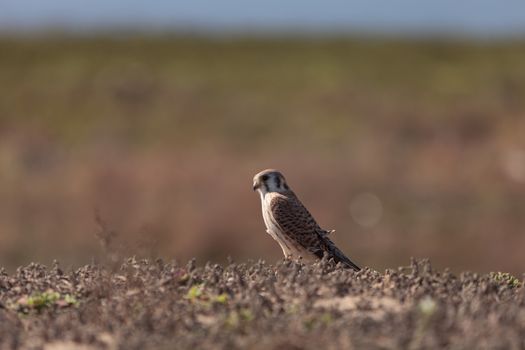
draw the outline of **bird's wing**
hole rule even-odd
[[[307,250],[321,259],[327,253],[329,258],[333,258],[335,262],[339,262],[359,272],[360,268],[347,258],[335,245],[327,236],[326,231],[321,229],[313,217],[297,198],[293,193],[287,196],[281,195],[273,197],[270,203],[270,208],[273,218],[280,227],[283,233]]]

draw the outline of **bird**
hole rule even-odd
[[[307,261],[315,261],[321,259],[326,255],[328,259],[333,259],[334,263],[339,263],[343,266],[357,271],[361,268],[351,261],[327,236],[335,231],[322,229],[310,213],[290,188],[281,172],[274,169],[266,169],[256,174],[253,179],[253,190],[260,194],[263,219],[266,227],[266,231],[280,246],[286,259],[303,259]]]

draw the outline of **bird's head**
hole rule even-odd
[[[267,169],[260,172],[254,176],[253,183],[253,190],[258,191],[263,195],[270,192],[277,192],[281,193],[284,192],[289,191],[289,186],[288,186],[284,177],[280,172],[274,169]]]

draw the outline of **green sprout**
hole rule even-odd
[[[50,291],[46,291],[46,292],[34,294],[26,299],[26,306],[32,309],[40,310],[51,306],[58,300],[60,299],[60,295],[58,292]]]
[[[185,298],[193,303],[198,303],[205,306],[209,306],[213,303],[220,304],[224,304],[228,302],[229,297],[226,293],[222,293],[218,295],[213,296],[205,292],[203,284],[196,284],[191,287],[186,294]]]
[[[186,299],[189,299],[190,301],[194,301],[202,297],[203,295],[203,284],[196,284],[198,285],[193,285],[188,291],[186,295]]]
[[[421,300],[418,304],[418,308],[422,315],[426,317],[430,317],[435,312],[437,308],[437,304],[436,303],[431,297],[427,296]]]
[[[417,349],[421,348],[422,343],[426,333],[430,324],[432,317],[438,309],[438,304],[431,296],[426,296],[421,299],[417,305],[417,309],[419,313],[418,321],[415,328],[413,336],[409,344],[408,349]]]
[[[244,308],[237,312],[235,311],[231,312],[226,319],[225,322],[226,325],[231,328],[236,328],[240,326],[245,323],[252,321],[255,317],[250,309]]]
[[[224,293],[221,294],[216,296],[213,300],[213,302],[221,304],[223,304],[227,303],[228,299],[228,295]]]
[[[317,327],[328,326],[333,323],[334,319],[331,313],[327,312],[325,312],[319,315],[308,317],[307,318],[303,320],[303,325],[305,329],[309,331]]]
[[[520,280],[513,276],[509,273],[497,272],[490,272],[490,277],[495,281],[499,283],[505,284],[512,288],[517,288],[522,286],[523,284]]]
[[[65,304],[74,306],[78,306],[79,302],[78,301],[75,297],[75,296],[68,294],[67,294],[63,296],[63,299],[62,299]]]
[[[242,321],[246,321],[247,322],[251,321],[255,318],[251,310],[246,308],[244,308],[239,311],[239,314]]]
[[[62,295],[54,290],[48,290],[40,293],[34,293],[29,296],[24,296],[19,299],[13,304],[13,308],[17,310],[17,311],[26,312],[30,310],[42,311],[44,309],[52,307],[59,307],[78,306],[79,303],[75,296],[68,294]]]
[[[326,312],[322,314],[320,318],[320,322],[325,325],[328,325],[332,323],[333,321],[333,317],[331,313]]]

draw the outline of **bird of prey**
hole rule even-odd
[[[286,258],[302,258],[309,261],[320,259],[326,254],[328,258],[349,268],[359,271],[359,267],[343,254],[327,236],[332,232],[322,229],[287,184],[285,178],[278,170],[268,169],[260,172],[253,177],[253,190],[259,192],[261,200],[263,217],[267,231],[279,244]]]

